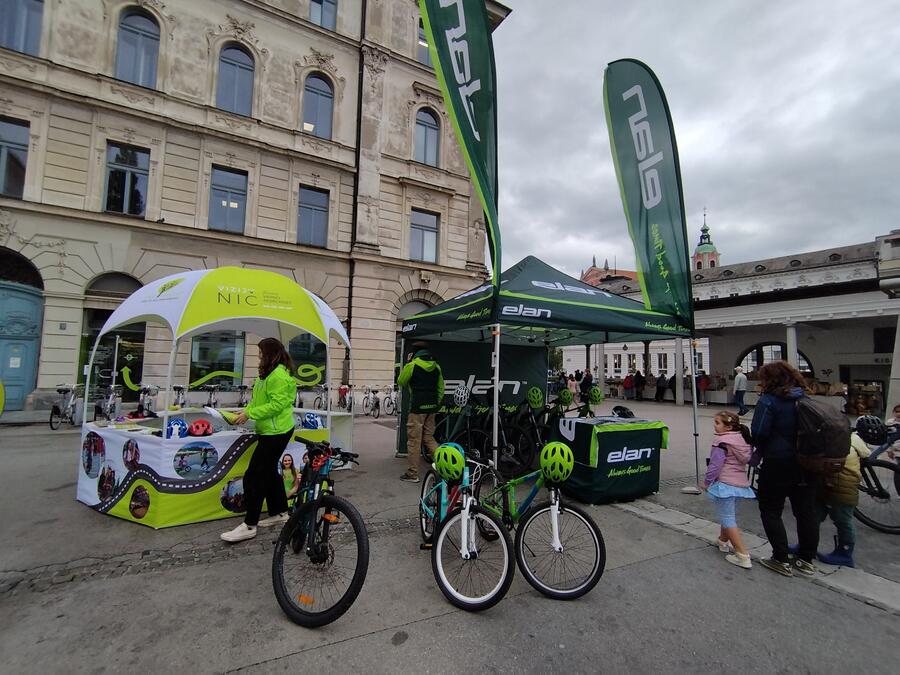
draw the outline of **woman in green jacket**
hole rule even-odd
[[[237,417],[234,424],[243,424],[249,419],[254,420],[257,445],[243,479],[244,498],[246,509],[245,521],[234,529],[220,535],[223,540],[234,543],[256,537],[257,526],[268,526],[282,523],[287,520],[287,499],[280,474],[277,470],[279,459],[293,435],[295,423],[293,411],[296,389],[296,384],[291,374],[293,368],[291,360],[282,343],[273,338],[266,338],[259,342],[259,376],[254,383],[252,396],[249,404]],[[264,498],[268,506],[269,517],[263,520],[259,518]]]

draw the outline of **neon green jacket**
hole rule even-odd
[[[247,416],[255,421],[255,430],[258,435],[273,435],[285,433],[292,430],[295,425],[293,413],[293,405],[296,393],[296,383],[287,368],[280,364],[264,379],[257,378],[254,384],[251,400],[246,409]]]
[[[398,386],[409,388],[410,393],[410,413],[434,413],[439,407],[444,395],[444,382],[441,369],[428,350],[421,350],[416,352],[413,359],[403,367],[397,379]]]

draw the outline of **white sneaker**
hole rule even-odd
[[[730,541],[723,541],[720,539],[718,539],[718,548],[721,552],[726,553],[734,553],[734,548]]]
[[[262,519],[258,523],[258,527],[267,527],[277,525],[283,525],[290,518],[286,512],[284,513]]]
[[[747,554],[734,553],[725,556],[726,561],[732,564],[745,569],[750,569],[752,566],[751,557]]]
[[[220,538],[226,542],[235,543],[254,538],[257,533],[257,528],[248,526],[244,523],[242,523],[232,530],[221,534]]]

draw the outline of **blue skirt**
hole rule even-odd
[[[737,487],[726,484],[719,481],[716,481],[707,488],[707,493],[711,496],[719,498],[728,498],[733,497],[740,498],[755,499],[756,495],[750,487]]]

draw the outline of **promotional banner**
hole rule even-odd
[[[664,93],[654,73],[643,63],[629,58],[609,63],[604,75],[604,101],[610,143],[630,235],[635,251],[639,280],[646,308],[671,315],[681,324],[694,330],[689,257],[680,170],[674,131]]]
[[[421,15],[438,81],[442,90],[446,106],[484,211],[494,287],[499,284],[501,265],[501,245],[497,209],[498,192],[496,82],[494,58],[489,24],[484,0],[419,0]]]

